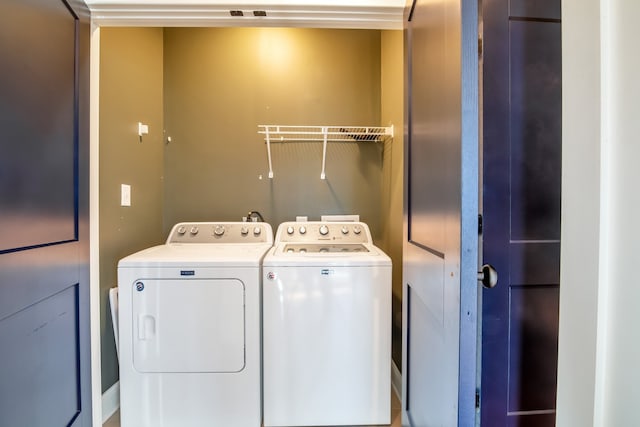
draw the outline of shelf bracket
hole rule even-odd
[[[328,135],[328,128],[326,127],[322,127],[323,139],[323,147],[322,164],[322,168],[320,178],[321,180],[325,180],[326,178],[325,170],[326,160],[327,141]]]
[[[272,166],[271,150],[270,135],[270,130],[268,126],[265,129],[265,134],[267,147],[268,163],[269,170],[268,173],[268,177],[272,180],[274,176]]]

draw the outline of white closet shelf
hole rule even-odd
[[[394,137],[394,127],[356,126],[306,126],[284,125],[258,125],[258,133],[264,135],[264,140],[267,145],[267,149],[269,168],[269,178],[273,178],[273,174],[271,158],[271,143],[298,142],[323,142],[323,149],[321,179],[326,179],[325,170],[326,154],[327,142],[383,142]]]
[[[267,136],[273,142],[322,142],[326,139],[329,142],[382,142],[393,137],[394,130],[393,126],[385,127],[363,126],[300,126],[278,125],[259,125],[258,133],[265,135],[263,140],[267,141]]]

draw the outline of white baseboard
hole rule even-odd
[[[392,386],[399,400],[402,401],[402,374],[397,366],[393,360],[392,365],[391,380]]]
[[[120,404],[120,390],[119,381],[118,381],[102,394],[102,421],[103,425],[119,408]]]

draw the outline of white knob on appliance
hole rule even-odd
[[[353,230],[355,234],[360,234],[361,232],[361,228],[359,226],[355,226]]]
[[[194,235],[198,234],[199,230],[199,228],[195,226],[193,226],[190,230],[190,234]]]
[[[241,235],[245,236],[247,235],[249,231],[247,227],[246,226],[242,226],[240,231],[241,233]]]
[[[184,235],[186,232],[186,228],[185,226],[181,226],[177,229],[177,233],[180,235]]]
[[[225,231],[225,230],[224,226],[220,225],[217,225],[214,229],[214,233],[216,236],[220,236],[224,235]]]
[[[254,227],[253,232],[253,234],[257,236],[261,234],[261,227]]]
[[[294,228],[291,226],[290,225],[287,229],[287,234],[292,235],[294,232]]]
[[[344,225],[341,229],[342,235],[343,233],[345,235],[349,233],[349,229],[345,226]]]
[[[319,229],[320,234],[323,235],[323,236],[328,234],[329,232],[329,230],[327,226],[325,225],[321,225]]]
[[[307,230],[305,226],[301,226],[299,229],[300,234],[306,234]]]

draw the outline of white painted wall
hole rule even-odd
[[[640,278],[634,268],[640,264],[640,111],[640,56],[636,54],[640,37],[640,28],[635,21],[640,14],[640,2],[627,0],[563,0],[563,218],[558,389],[557,426],[617,426],[640,425],[640,390],[637,386],[640,382]]]

